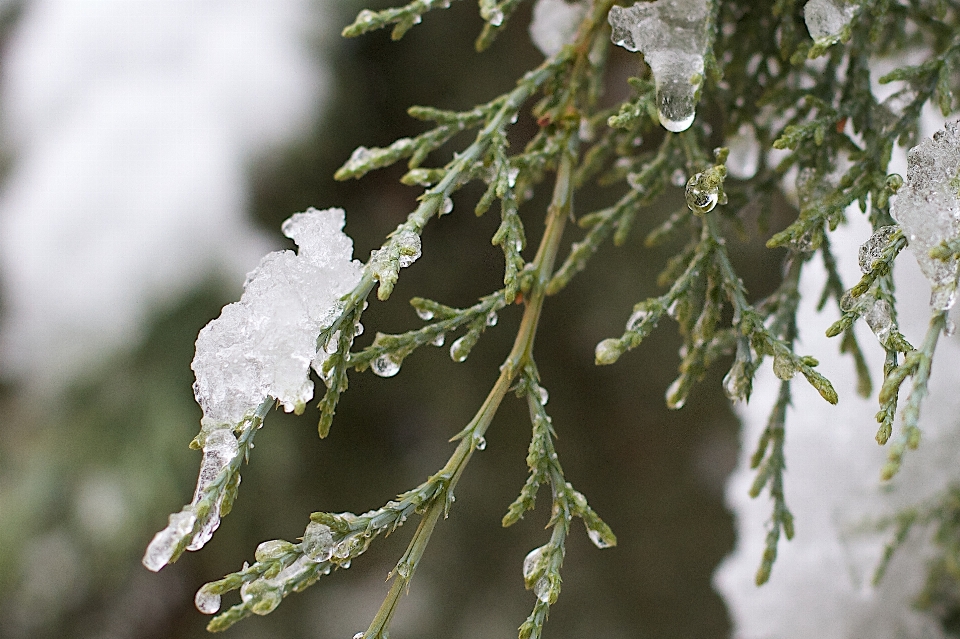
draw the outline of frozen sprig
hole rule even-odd
[[[414,0],[403,7],[386,9],[381,11],[362,10],[357,16],[352,24],[343,29],[342,33],[343,37],[354,37],[389,26],[394,25],[391,35],[393,40],[399,40],[411,28],[422,21],[422,15],[434,9],[444,9],[450,6],[452,0]]]

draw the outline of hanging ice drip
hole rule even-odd
[[[680,132],[689,128],[693,122],[704,70],[704,56],[707,44],[707,23],[709,4],[706,0],[658,0],[652,3],[640,2],[628,8],[612,6],[607,18],[613,29],[611,37],[614,43],[631,51],[640,51],[653,73],[656,90],[656,101],[661,125],[669,131]]]

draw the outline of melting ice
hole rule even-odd
[[[935,133],[932,139],[926,139],[908,152],[908,169],[905,183],[898,193],[891,207],[891,213],[901,227],[908,240],[908,245],[932,287],[931,305],[937,310],[949,309],[955,302],[959,264],[956,258],[946,261],[935,259],[929,255],[930,250],[944,241],[960,237],[960,127],[956,121],[945,124],[945,129]]]
[[[613,29],[611,37],[614,43],[631,51],[641,51],[653,74],[656,88],[656,100],[661,123],[668,131],[677,132],[686,130],[693,123],[697,101],[697,93],[701,85],[704,68],[704,56],[707,45],[707,32],[708,2],[704,0],[658,0],[654,2],[640,2],[628,8],[613,6],[607,17]]]
[[[286,219],[282,227],[283,233],[298,245],[300,251],[279,251],[268,254],[248,277],[241,300],[224,307],[220,317],[210,322],[199,334],[192,367],[196,374],[195,395],[204,412],[203,423],[206,428],[238,424],[270,396],[279,400],[288,412],[301,407],[313,397],[313,384],[308,377],[311,362],[319,369],[326,354],[318,354],[316,340],[322,329],[328,326],[337,300],[359,282],[362,264],[352,258],[352,240],[342,232],[345,216],[343,209],[311,210]]]
[[[230,428],[223,428],[212,431],[208,434],[202,448],[203,454],[198,480],[192,505],[196,505],[202,498],[204,492],[213,482],[217,477],[239,453],[238,441]],[[225,491],[220,491],[217,498],[211,506],[210,510],[204,518],[199,529],[187,547],[188,550],[198,550],[210,539],[220,523],[220,510]]]

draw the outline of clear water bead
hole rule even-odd
[[[441,205],[440,212],[441,215],[445,215],[450,213],[453,211],[454,205],[451,197],[444,197]]]
[[[428,321],[432,320],[435,316],[434,312],[423,308],[417,308],[416,312],[419,318],[424,321]]]
[[[587,533],[590,540],[597,548],[603,549],[611,547],[614,545],[608,538],[599,531],[592,528],[587,528]]]
[[[866,274],[870,273],[872,264],[881,257],[884,247],[888,244],[890,239],[899,229],[895,224],[881,227],[875,231],[867,241],[859,247],[858,256],[858,260],[861,271]]]
[[[158,571],[170,561],[177,547],[183,539],[192,533],[196,520],[196,515],[190,509],[169,515],[167,527],[156,534],[147,548],[142,561],[143,565],[148,569],[154,572]]]
[[[595,349],[595,363],[599,365],[607,365],[615,363],[623,353],[623,348],[618,339],[614,338],[609,338],[598,343]]]
[[[863,316],[867,324],[876,336],[881,344],[885,344],[890,335],[891,331],[895,326],[892,317],[892,310],[890,304],[885,300],[875,300],[872,305]]]
[[[361,639],[365,636],[365,632],[364,631],[360,631],[353,635],[352,639]]]
[[[639,309],[635,309],[626,322],[626,329],[630,331],[635,331],[639,329],[644,321],[650,316],[650,311],[646,308],[641,308]]]
[[[688,180],[685,191],[685,198],[689,209],[697,215],[703,215],[713,210],[718,203],[720,195],[718,186],[704,173],[697,173]]]
[[[455,362],[462,362],[466,360],[469,354],[470,349],[470,345],[467,339],[467,335],[464,335],[453,342],[450,349],[450,353],[451,359]]]
[[[811,37],[815,40],[826,38],[834,38],[838,36],[843,28],[850,22],[856,11],[857,3],[844,0],[809,0],[804,7],[804,20]]]
[[[219,611],[221,604],[221,595],[208,591],[208,586],[206,585],[198,590],[195,596],[195,604],[197,609],[204,614],[214,614]]]
[[[538,569],[546,546],[541,546],[530,551],[525,558],[523,562],[523,576],[525,580],[528,580]]]
[[[491,327],[495,326],[498,322],[498,316],[496,311],[490,311],[486,317],[485,322],[487,327]]]
[[[329,560],[333,554],[336,545],[332,529],[327,525],[316,522],[311,522],[307,527],[304,533],[301,546],[304,553],[310,560],[317,562],[321,562]]]
[[[414,232],[405,230],[395,236],[394,240],[399,250],[399,267],[405,268],[413,264],[421,255],[421,238]]]
[[[370,365],[372,371],[377,375],[381,377],[391,377],[396,375],[400,370],[402,361],[398,361],[393,354],[385,353],[375,358]]]
[[[956,325],[954,321],[948,318],[946,318],[943,330],[943,335],[946,337],[950,337],[954,335],[956,331]]]
[[[445,342],[445,333],[439,333],[430,341],[431,345],[439,347],[443,346]]]
[[[482,451],[486,449],[487,443],[483,435],[475,438],[475,450]]]
[[[548,403],[549,399],[549,393],[543,386],[538,386],[538,396],[540,404],[544,406]]]

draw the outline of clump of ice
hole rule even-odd
[[[853,18],[857,7],[856,3],[843,0],[809,0],[804,7],[804,19],[809,33],[814,40],[819,40],[823,38],[835,38],[840,32]]]
[[[654,2],[640,2],[628,8],[612,6],[607,18],[613,29],[611,37],[614,43],[631,51],[641,51],[653,74],[656,88],[656,100],[661,123],[668,131],[677,132],[686,130],[693,122],[704,69],[704,56],[707,45],[707,33],[708,3],[703,0],[658,0]]]
[[[944,261],[930,257],[930,250],[944,241],[960,237],[960,142],[960,125],[956,122],[946,123],[945,128],[909,151],[907,177],[891,208],[891,214],[900,224],[920,267],[932,286],[931,305],[938,310],[950,309],[955,301],[959,265],[956,258]]]
[[[296,242],[300,252],[280,251],[268,254],[248,277],[241,300],[224,307],[220,316],[201,330],[192,367],[196,374],[195,395],[204,412],[202,423],[206,430],[239,423],[269,397],[277,399],[288,412],[302,408],[313,396],[313,384],[309,377],[310,364],[316,361],[318,369],[326,354],[318,356],[317,337],[331,323],[338,300],[359,282],[362,264],[352,258],[352,240],[342,232],[345,214],[342,209],[311,210],[294,215],[283,223],[282,232]]]
[[[571,42],[586,12],[587,7],[585,2],[567,2],[567,0],[538,0],[533,9],[533,15],[529,30],[531,39],[544,55],[548,57],[554,55],[560,51],[563,46]]]

